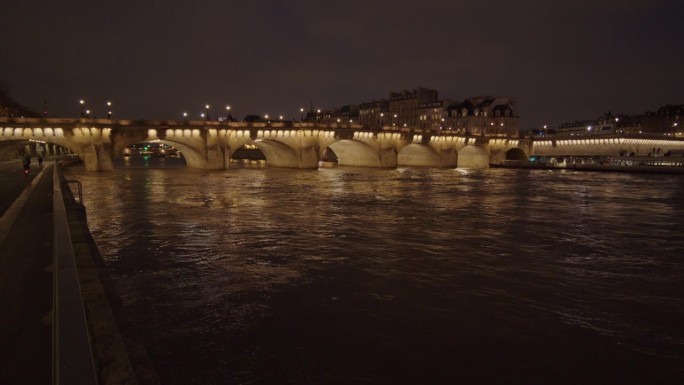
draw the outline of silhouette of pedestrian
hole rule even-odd
[[[43,160],[42,156],[39,154],[38,153],[37,158],[39,166],[39,168],[42,168],[42,164]]]
[[[30,161],[30,156],[28,153],[23,155],[22,161],[23,169],[25,174],[28,175],[30,171],[30,167],[31,159]]]

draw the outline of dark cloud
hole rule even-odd
[[[319,2],[295,0],[288,2],[256,1],[121,1],[105,3],[86,1],[55,2],[26,0],[2,5],[0,31],[0,77],[12,83],[14,98],[38,111],[47,99],[52,115],[68,116],[78,114],[77,100],[84,97],[98,114],[104,114],[104,101],[113,99],[117,117],[174,118],[184,110],[197,115],[206,102],[218,108],[230,103],[238,117],[249,113],[297,116],[300,107],[316,106],[329,107],[387,97],[389,91],[422,86],[437,88],[442,97],[456,99],[485,94],[516,97],[525,128],[596,116],[606,111],[636,113],[668,103],[682,103],[681,38],[684,29],[680,20],[684,6],[678,1],[642,1],[582,0],[559,4],[547,1],[443,1],[419,2],[371,1]]]

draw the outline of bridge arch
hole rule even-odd
[[[337,155],[338,163],[341,166],[374,167],[382,167],[381,159],[377,151],[372,148],[369,144],[361,141],[350,139],[343,139],[330,144],[328,147]]]
[[[113,156],[117,157],[122,156],[124,149],[125,148],[135,144],[144,143],[160,143],[174,147],[178,149],[185,160],[188,167],[195,168],[207,168],[207,164],[208,164],[206,156],[195,148],[186,144],[179,142],[166,139],[155,139],[136,137],[131,137],[123,139],[119,139],[116,144]]]
[[[411,143],[401,149],[397,155],[397,164],[400,166],[427,167],[441,167],[442,163],[440,155],[433,147],[425,144]]]
[[[272,140],[259,139],[249,142],[262,151],[266,160],[266,165],[274,167],[297,168],[301,168],[299,157],[294,149],[284,143]]]
[[[483,148],[473,145],[468,145],[461,149],[458,153],[458,168],[489,168],[489,157]]]
[[[522,149],[518,148],[512,148],[505,152],[505,159],[508,160],[527,160],[528,156]]]
[[[46,136],[34,136],[32,135],[28,137],[16,136],[0,136],[0,160],[8,160],[15,159],[18,151],[22,148],[28,145],[39,143],[43,145],[50,145],[69,150],[63,153],[61,149],[59,154],[66,153],[70,153],[78,155],[83,160],[83,148],[79,147],[72,143],[58,137]]]

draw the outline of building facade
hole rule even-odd
[[[655,112],[649,111],[639,115],[614,114],[608,112],[594,119],[583,120],[564,123],[555,128],[535,131],[535,136],[596,136],[612,134],[652,134],[676,137],[684,137],[684,131],[681,126],[680,119],[684,110],[684,105],[666,105],[661,107]]]
[[[514,100],[506,97],[483,96],[470,98],[456,103],[449,99],[439,99],[438,90],[420,87],[416,89],[389,93],[389,99],[374,100],[370,102],[364,102],[356,106],[352,105],[336,110],[311,110],[307,115],[306,120],[325,123],[344,122],[357,122],[362,125],[376,127],[416,128],[435,130],[450,130],[460,134],[478,136],[519,136],[519,119]]]

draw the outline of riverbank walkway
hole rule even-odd
[[[52,382],[52,326],[53,284],[53,167],[45,165],[41,172],[35,165],[29,175],[24,175],[19,161],[0,162],[0,241],[0,383],[6,384],[17,383],[47,384]]]
[[[97,384],[97,378],[76,264],[62,189],[54,162],[45,163],[42,168],[34,164],[30,174],[25,175],[18,161],[2,162],[0,169],[0,265],[0,384],[30,384],[66,383]]]
[[[68,158],[55,158],[39,167],[34,162],[28,175],[24,175],[20,160],[0,161],[0,384],[144,384],[159,385],[159,379],[142,345],[138,342],[134,331],[126,321],[124,308],[87,227],[85,210],[81,203],[74,200],[57,162],[74,162]]]

